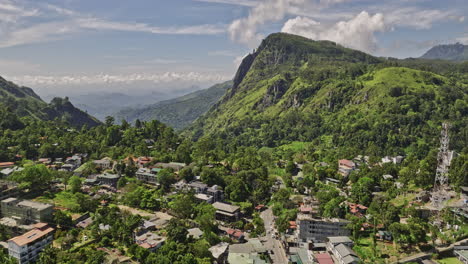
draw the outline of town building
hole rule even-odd
[[[1,201],[1,212],[3,217],[10,217],[18,219],[22,223],[47,222],[51,222],[53,217],[53,205],[26,200],[19,200],[15,198],[9,198]]]
[[[177,183],[177,185],[174,184],[173,187],[179,190],[186,189],[194,191],[195,195],[195,198],[201,201],[204,201],[211,204],[215,202],[222,201],[224,198],[224,192],[220,186],[216,185],[214,185],[210,187],[206,184],[202,182],[198,181],[193,181],[184,186],[180,185],[183,183]]]
[[[9,255],[14,258],[18,260],[19,264],[24,264],[33,263],[37,258],[40,252],[47,246],[53,242],[53,236],[54,228],[50,227],[45,223],[37,223],[34,229],[22,235],[13,238],[8,241],[8,247]]]
[[[19,196],[18,195],[18,190],[17,186],[11,183],[1,182],[0,183],[0,201],[2,201],[8,198],[15,197]]]
[[[360,217],[364,216],[365,215],[368,208],[365,206],[360,204],[354,203],[346,202],[347,207],[349,208],[349,212],[354,215]]]
[[[240,207],[238,206],[220,202],[217,202],[213,203],[213,206],[216,210],[215,218],[222,221],[233,222],[238,221],[240,216]]]
[[[225,262],[227,255],[227,250],[229,246],[229,243],[225,242],[221,242],[209,248],[209,250],[211,253],[216,263],[225,263]]]
[[[309,253],[311,252],[304,248],[291,247],[290,249],[289,247],[289,262],[293,264],[312,264],[314,263],[312,254]]]
[[[327,247],[329,251],[333,251],[333,248],[338,245],[341,244],[345,245],[349,247],[353,247],[354,246],[354,242],[347,236],[336,236],[332,237],[327,237]]]
[[[107,185],[115,188],[120,177],[120,175],[114,174],[105,173],[103,174],[97,175],[97,177],[96,178],[100,185]]]
[[[3,169],[0,172],[0,177],[2,178],[6,178],[13,174],[14,172],[18,172],[24,170],[24,168],[15,166],[16,167],[11,167]]]
[[[233,264],[269,264],[267,250],[259,239],[250,239],[247,243],[241,244],[234,244],[229,246],[228,252],[228,263]]]
[[[188,238],[191,237],[195,239],[200,239],[203,235],[203,231],[201,229],[197,228],[192,228],[187,230],[188,232],[187,236]]]
[[[338,261],[339,264],[357,264],[361,261],[360,260],[357,255],[350,247],[343,244],[339,244],[333,248],[332,251],[333,254]]]
[[[157,174],[152,172],[153,171],[147,168],[139,168],[136,173],[136,175],[137,179],[143,182],[156,185],[157,184],[158,184]]]
[[[0,168],[9,168],[14,167],[15,163],[13,162],[0,162]]]
[[[350,222],[346,220],[342,219],[334,219],[316,218],[312,215],[304,214],[298,214],[297,218],[296,223],[299,228],[299,239],[305,242],[307,241],[320,242],[325,242],[327,237],[334,236],[347,236],[351,233],[346,227]]]
[[[111,169],[112,165],[111,159],[109,158],[104,158],[100,160],[94,160],[93,163],[94,164],[99,168],[103,170]]]
[[[177,172],[186,166],[186,164],[184,163],[179,163],[175,162],[165,163],[160,162],[155,164],[155,167],[159,168],[168,169],[172,169]]]
[[[164,245],[166,238],[164,237],[151,232],[148,232],[136,237],[135,240],[136,244],[140,246],[153,252],[159,248],[163,245]]]
[[[319,253],[312,256],[314,257],[314,261],[319,264],[334,264],[334,262],[330,254],[328,253]]]
[[[394,157],[386,156],[381,159],[381,163],[384,164],[388,163],[399,164],[403,161],[404,157],[405,156],[396,156]]]
[[[353,161],[344,159],[342,159],[338,161],[338,173],[343,176],[345,177],[349,176],[349,175],[352,171],[356,169],[356,165]]]

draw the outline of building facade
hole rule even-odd
[[[240,207],[238,206],[233,205],[219,202],[215,202],[214,204],[213,202],[213,206],[216,210],[216,214],[215,215],[216,219],[223,221],[232,222],[238,221],[240,216]]]
[[[24,264],[33,263],[37,258],[40,252],[47,246],[52,243],[53,239],[53,235],[54,229],[43,222],[35,225],[34,229],[22,235],[13,238],[8,241],[8,247],[9,255],[14,258],[18,260],[19,264]]]
[[[3,217],[8,217],[19,218],[21,223],[49,222],[51,222],[53,218],[53,205],[25,200],[22,201],[15,198],[9,198],[1,201],[1,212]]]
[[[346,227],[350,222],[346,220],[340,219],[329,219],[315,218],[310,215],[303,214],[299,214],[296,223],[299,228],[299,239],[305,242],[307,241],[320,242],[325,242],[327,237],[336,236],[349,236],[350,232]]]

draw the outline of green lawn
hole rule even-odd
[[[70,192],[64,191],[63,192],[57,193],[54,199],[54,202],[59,206],[66,207],[64,208],[70,209],[74,208],[79,207],[79,204],[77,202],[76,196]]]
[[[36,201],[40,202],[49,203],[53,204],[58,207],[63,207],[69,209],[79,207],[79,205],[77,202],[76,196],[70,192],[66,191],[64,191],[54,194],[49,194],[41,196],[35,199]]]
[[[458,260],[458,259],[454,257],[449,257],[451,258],[440,259],[442,260],[437,260],[438,263],[443,264],[462,264],[462,262]]]

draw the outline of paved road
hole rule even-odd
[[[265,241],[265,246],[268,250],[268,251],[272,250],[274,254],[270,254],[274,264],[276,263],[281,264],[288,263],[288,259],[285,253],[285,251],[280,241],[274,238],[273,236],[276,230],[274,228],[274,217],[271,209],[269,207],[267,210],[263,211],[260,215],[263,220],[265,225],[266,236],[260,238]]]

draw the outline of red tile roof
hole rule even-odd
[[[353,168],[355,167],[355,163],[354,162],[350,160],[342,159],[343,160],[339,160],[339,165],[341,166],[345,166],[349,168]]]
[[[329,254],[327,253],[320,253],[322,254],[318,254],[314,255],[315,258],[319,264],[334,264],[333,260]]]
[[[14,166],[14,162],[0,162],[0,168],[5,167],[9,167]]]

